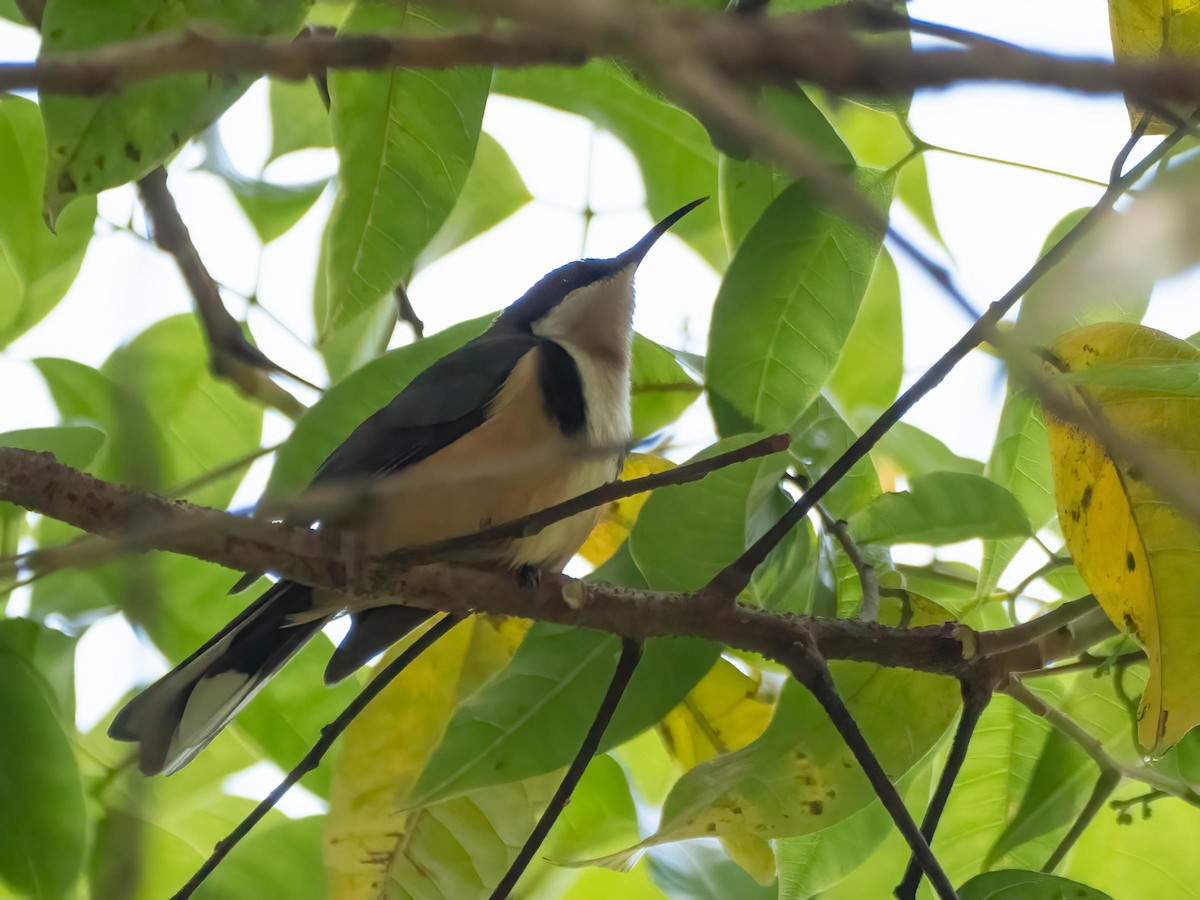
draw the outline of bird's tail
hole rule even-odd
[[[172,773],[190,761],[233,717],[300,647],[325,624],[326,618],[305,619],[304,614],[312,612],[312,588],[281,580],[184,662],[132,699],[115,717],[107,733],[116,740],[138,742],[139,767],[144,774]]]

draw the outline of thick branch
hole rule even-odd
[[[332,69],[378,70],[399,67],[441,69],[469,65],[513,67],[581,64],[594,57],[624,57],[629,34],[636,31],[672,45],[672,55],[706,61],[739,81],[776,83],[781,79],[799,79],[838,93],[910,94],[915,88],[944,87],[959,82],[1017,82],[1091,93],[1121,93],[1183,103],[1200,101],[1200,65],[1176,59],[1115,63],[1105,60],[1043,54],[1000,43],[978,42],[956,50],[919,50],[862,39],[852,18],[790,14],[771,16],[730,16],[658,9],[646,5],[612,4],[604,24],[619,15],[623,27],[586,28],[579,21],[599,5],[562,2],[557,17],[570,19],[569,27],[551,30],[544,3],[524,17],[548,27],[461,33],[435,37],[316,34],[296,43],[286,38],[231,37],[193,31],[147,37],[85,51],[57,54],[32,62],[0,66],[0,90],[36,89],[46,93],[96,95],[167,75],[189,72],[278,76],[296,80]]]
[[[730,603],[698,617],[695,595],[627,589],[583,582],[547,572],[537,587],[523,586],[507,572],[461,565],[439,564],[405,566],[388,559],[365,558],[348,567],[320,532],[285,527],[164,498],[129,487],[107,483],[57,463],[51,455],[0,447],[0,498],[98,535],[121,540],[133,529],[141,536],[137,549],[158,549],[189,555],[242,571],[270,571],[302,583],[346,592],[348,605],[358,608],[385,603],[400,595],[408,605],[463,615],[477,610],[597,629],[638,640],[671,635],[700,637],[771,657],[786,665],[796,662],[797,647],[813,642],[826,659],[848,659],[958,676],[966,673],[963,638],[970,632],[954,624],[904,630],[865,622],[782,615]]]

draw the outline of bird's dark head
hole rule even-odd
[[[626,251],[610,259],[585,259],[572,262],[550,272],[501,314],[494,326],[531,332],[550,339],[593,348],[598,352],[626,352],[632,332],[633,280],[637,267],[658,239],[680,219],[707,198],[701,198],[675,211],[658,223],[640,240]]]

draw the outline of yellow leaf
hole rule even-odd
[[[355,900],[378,896],[384,877],[412,838],[409,827],[417,811],[397,812],[443,733],[450,718],[459,703],[508,662],[527,629],[528,621],[476,616],[459,624],[428,649],[373,701],[347,729],[332,777],[325,843],[330,900]],[[388,883],[389,896],[403,896],[394,883]],[[384,661],[395,657],[398,647]]]
[[[721,658],[680,704],[664,717],[659,728],[670,755],[686,770],[719,754],[739,749],[759,737],[766,728],[773,710],[773,702],[761,695],[762,681],[761,673],[755,671],[748,675],[727,659]]]
[[[762,672],[745,673],[729,660],[722,657],[680,704],[665,716],[658,727],[669,755],[686,770],[719,754],[740,749],[758,738],[769,724],[774,707],[772,700],[762,696]],[[770,843],[756,835],[744,832],[719,838],[730,858],[761,884],[770,885],[776,878],[776,861]]]
[[[1148,753],[1160,756],[1200,721],[1200,607],[1195,590],[1200,581],[1200,527],[1163,502],[1127,463],[1116,463],[1089,433],[1046,414],[1059,523],[1078,570],[1112,621],[1145,648],[1151,673],[1138,711],[1138,741]],[[1168,455],[1175,465],[1200,473],[1200,398],[1146,387],[1093,386],[1075,388],[1074,402],[1090,404],[1115,428]],[[1174,360],[1200,361],[1200,351],[1183,341],[1144,326],[1122,323],[1103,323],[1069,331],[1051,347],[1068,372],[1130,361],[1140,364]]]
[[[614,501],[603,508],[600,519],[580,551],[580,555],[590,563],[597,566],[609,559],[626,539],[642,507],[650,494],[646,492]],[[620,479],[626,481],[665,471],[674,467],[674,463],[660,457],[648,454],[632,453],[626,458]]]
[[[1150,59],[1158,57],[1193,59],[1200,56],[1200,4],[1193,0],[1109,0],[1110,21],[1115,59],[1119,61],[1125,59]],[[1151,118],[1147,134],[1165,134],[1174,130],[1175,124],[1156,117]],[[1136,125],[1144,113],[1142,109],[1128,102],[1131,119]]]

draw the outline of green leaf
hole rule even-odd
[[[332,134],[339,156],[339,189],[326,231],[325,271],[327,290],[325,309],[318,311],[319,341],[328,341],[341,326],[359,316],[411,275],[415,259],[446,220],[462,189],[474,156],[491,79],[489,68],[463,67],[440,71],[398,69],[383,73],[339,71],[330,73]],[[400,7],[370,3],[355,5],[343,25],[343,33],[380,33],[441,34],[444,23],[429,13],[406,4]]]
[[[657,590],[697,590],[740,554],[773,524],[779,511],[771,501],[778,490],[778,482],[789,462],[788,455],[783,452],[719,469],[698,482],[664,487],[652,493],[643,507],[628,539],[629,549],[648,586]],[[719,441],[688,461],[705,458],[745,446],[762,435],[745,435]]]
[[[891,818],[880,802],[875,801],[843,820],[827,828],[807,834],[778,839],[775,843],[779,874],[779,900],[804,900],[821,895],[861,866],[894,828]],[[928,781],[928,766],[921,766],[910,773],[907,780],[917,782]],[[903,783],[897,786],[905,794]]]
[[[1002,870],[978,875],[958,889],[959,900],[1112,900],[1109,895],[1074,881],[1040,872],[1013,870]]]
[[[238,171],[228,156],[218,131],[211,127],[201,140],[205,151],[204,161],[199,168],[220,178],[230,190],[263,244],[269,243],[291,229],[308,211],[324,191],[329,182],[325,179],[299,184],[282,185],[247,176]]]
[[[75,675],[74,658],[76,639],[62,632],[46,627],[28,619],[10,618],[0,620],[0,653],[13,653],[34,668],[45,680],[52,691],[57,712],[65,727],[70,727],[75,715]]]
[[[267,827],[255,828],[216,870],[197,894],[205,900],[240,900],[247,897],[286,897],[290,900],[322,900],[327,897],[326,878],[321,856],[325,816],[310,816],[297,819],[285,819]]]
[[[105,433],[100,429],[85,425],[67,425],[63,426],[24,429],[0,434],[0,446],[52,453],[59,463],[81,470],[86,469],[107,439]]]
[[[412,792],[411,805],[420,806],[479,788],[528,778],[567,765],[579,747],[612,676],[620,643],[616,638],[591,631],[536,622],[506,668],[460,706]],[[600,746],[602,750],[616,746],[661,719],[709,669],[720,652],[714,644],[694,639],[651,639]]]
[[[916,427],[902,421],[895,424],[883,437],[872,452],[874,456],[883,457],[894,465],[910,479],[940,471],[958,472],[976,475],[984,475],[984,465],[977,460],[959,456],[949,449],[941,440]]]
[[[170,487],[196,477],[260,447],[263,408],[211,374],[205,341],[193,314],[183,314],[158,321],[109,356],[100,371],[121,389],[141,401],[163,440],[162,474],[164,487]],[[188,494],[189,499],[206,505],[223,506],[229,502],[242,476],[240,472]],[[130,442],[139,438],[136,432],[120,435],[122,409],[116,409],[113,426],[106,429],[118,453],[134,459]]]
[[[732,897],[741,900],[776,900],[776,889],[758,884],[716,847],[693,843],[655,849],[649,856],[649,871],[651,879],[673,900],[727,900]]]
[[[57,233],[52,233],[43,220],[41,197],[46,168],[46,143],[39,106],[31,101],[10,95],[0,95],[0,170],[5,176],[0,181],[0,346],[4,346],[37,323],[61,300],[77,276],[93,230],[96,209],[94,199],[79,203],[57,222]]]
[[[1072,740],[1053,730],[1047,734],[1019,807],[987,857],[987,867],[1022,845],[1041,836],[1063,830],[1072,823],[1082,810],[1100,773],[1086,753]],[[1054,701],[1060,709],[1077,722],[1115,758],[1132,766],[1141,762],[1141,751],[1133,744],[1134,722],[1132,714],[1117,694],[1112,680],[1096,678],[1091,672],[1064,679],[1065,696]],[[1124,691],[1139,691],[1143,686],[1145,674],[1132,671],[1123,676]]]
[[[92,194],[143,176],[176,152],[186,140],[212,123],[251,84],[252,78],[195,73],[162,77],[94,97],[73,97],[49,93],[42,98],[50,162],[45,181],[46,213],[51,222],[75,196]],[[47,0],[43,21],[42,57],[126,41],[152,34],[196,27],[245,36],[294,34],[303,20],[306,0],[278,0],[248,4],[213,3],[209,0]]]
[[[0,0],[0,17],[20,25],[27,25],[29,24],[21,13],[16,5],[15,0]]]
[[[739,248],[723,280],[714,306],[706,371],[710,402],[721,435],[751,430],[786,429],[812,403],[833,370],[856,316],[880,247],[880,235],[872,235],[823,209],[813,191],[801,183],[787,188],[761,216]]]
[[[324,180],[292,185],[284,185],[253,179],[226,180],[235,199],[263,244],[269,243],[290,230],[311,208],[324,191],[328,183]]]
[[[329,113],[326,109],[315,84],[310,80],[295,82],[272,78],[269,82],[268,92],[271,121],[271,147],[268,163],[289,153],[310,148],[328,148],[333,146]]]
[[[301,416],[291,434],[276,453],[275,463],[264,496],[275,498],[293,495],[305,487],[320,464],[360,424],[388,403],[419,374],[443,356],[482,333],[495,316],[489,315],[466,321],[409,345],[395,349],[358,369],[325,392],[321,398]]]
[[[995,441],[985,471],[986,476],[1008,490],[1016,497],[1029,520],[1035,534],[1055,518],[1056,509],[1047,432],[1040,405],[1034,397],[1016,385],[1010,385],[1002,408]],[[976,598],[985,598],[997,586],[1005,570],[1026,542],[1024,537],[985,542]]]
[[[631,372],[631,411],[633,426],[633,441],[640,441],[671,424],[692,404],[703,388],[692,379],[670,351],[635,332],[633,346]]]
[[[980,476],[951,472],[941,472],[913,478],[910,491],[884,494],[847,521],[854,538],[863,543],[882,541],[893,543],[910,542],[936,544],[953,543],[975,537],[1004,537],[1029,534],[1028,519],[1010,492]]]
[[[861,418],[873,418],[892,403],[898,394],[903,375],[903,346],[900,283],[895,264],[886,250],[880,250],[857,316],[827,384],[827,392],[847,416],[856,422]]]
[[[764,211],[795,179],[788,173],[774,165],[746,158],[736,159],[723,155],[720,161],[719,180],[721,217],[727,244],[732,252],[736,250]],[[787,129],[801,136],[813,153],[831,166],[848,170],[854,169],[854,158],[828,120],[807,95],[799,87],[791,89],[766,88],[759,99],[763,114]],[[749,153],[742,147],[740,151],[738,157],[748,157]]]
[[[818,397],[791,429],[793,439],[790,450],[795,461],[811,483],[821,477],[837,459],[845,453],[857,438],[857,434],[838,414],[824,397]],[[881,488],[878,476],[870,459],[865,457],[855,464],[847,475],[843,476],[825,497],[823,504],[832,516],[843,519],[860,510],[880,494]]]
[[[988,706],[979,722],[938,830],[936,841],[938,859],[953,882],[962,881],[980,872],[984,860],[1019,805],[1031,778],[1038,755],[1051,729],[1045,721],[1005,696],[997,696]],[[1002,864],[1019,867],[1040,867],[1056,842],[1052,838],[1034,841],[1002,860]],[[901,841],[902,858],[906,860],[910,851]]]
[[[508,154],[496,140],[486,133],[481,133],[475,157],[454,207],[445,221],[418,256],[413,271],[418,271],[465,243],[489,230],[516,212],[533,198]]]
[[[630,149],[641,168],[649,211],[656,221],[698,197],[717,195],[717,155],[703,126],[693,117],[648,89],[645,84],[614,62],[594,61],[573,70],[547,67],[497,71],[495,82],[496,92],[533,101],[585,117],[610,132]],[[723,271],[728,260],[717,204],[707,203],[696,209],[673,228],[672,233],[685,241],[718,271]]]
[[[750,745],[700,764],[682,775],[665,802],[658,831],[640,845],[644,847],[700,836],[736,837],[747,834],[767,839],[817,831],[842,821],[873,802],[876,795],[845,744],[813,695],[795,681],[787,681],[767,732]],[[830,664],[840,693],[890,779],[898,780],[930,751],[953,720],[959,705],[959,691],[952,680],[911,671],[844,662]],[[948,615],[927,600],[916,606],[915,625],[946,621]],[[900,603],[885,597],[885,620],[899,620]]]
[[[50,687],[28,662],[9,650],[0,650],[0,709],[4,709],[5,725],[0,731],[0,878],[27,897],[52,899],[69,896],[83,865],[87,823],[82,784],[74,755],[54,707],[54,697]]]

